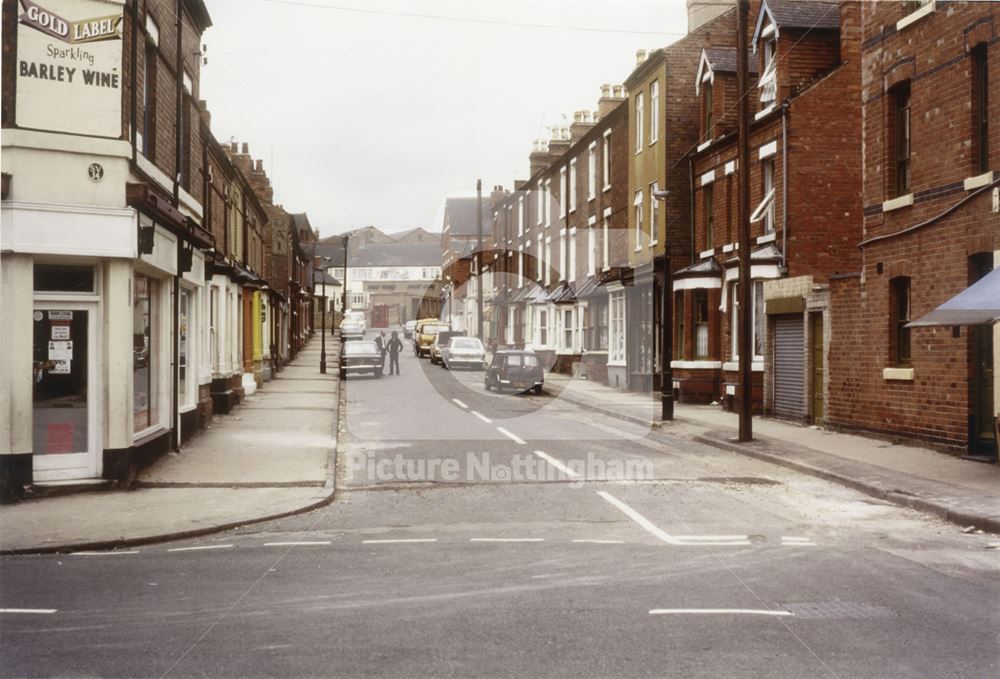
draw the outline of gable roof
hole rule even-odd
[[[703,48],[696,76],[696,94],[700,93],[700,86],[706,74],[710,76],[710,81],[714,82],[714,73],[737,73],[737,51],[734,49],[709,47]],[[748,55],[748,71],[751,76],[758,75],[757,58],[751,58],[752,50]]]
[[[818,30],[838,30],[840,25],[839,3],[814,0],[764,0],[759,11],[751,43],[755,52],[757,42],[763,29],[765,17],[775,25],[775,36],[783,28]]]
[[[461,198],[450,198],[446,200],[444,224],[452,237],[459,236],[478,236],[478,224],[476,216],[477,197],[463,197]],[[488,231],[488,201],[483,200],[482,219],[484,240]]]

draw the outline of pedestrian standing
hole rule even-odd
[[[385,347],[389,357],[389,374],[399,375],[399,354],[403,347],[403,343],[398,337],[397,331],[393,331],[391,337]]]

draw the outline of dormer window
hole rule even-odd
[[[704,140],[709,141],[713,140],[714,117],[714,112],[713,91],[714,85],[712,81],[708,81],[703,84],[704,96],[703,94],[704,117]]]
[[[760,99],[763,109],[773,105],[776,99],[777,92],[776,79],[776,68],[777,64],[776,53],[776,40],[772,29],[770,35],[762,40],[763,44],[763,69],[758,85],[760,92]]]

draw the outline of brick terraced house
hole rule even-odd
[[[918,439],[959,452],[996,459],[997,376],[994,368],[998,336],[992,325],[909,326],[1000,265],[1000,131],[995,124],[1000,115],[1000,2],[928,2],[914,3],[862,3],[861,86],[864,143],[863,220],[858,267],[831,282],[833,332],[830,348],[830,384],[828,421],[838,427]]]

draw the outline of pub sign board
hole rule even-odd
[[[114,138],[120,138],[122,129],[121,110],[122,102],[123,2],[112,0],[18,0],[16,122],[23,128]]]

